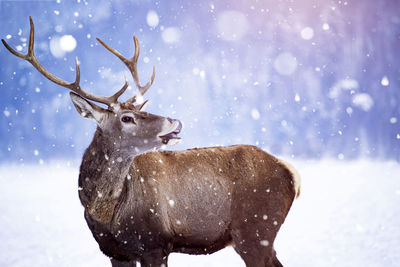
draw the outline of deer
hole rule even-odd
[[[103,253],[110,258],[112,267],[135,267],[138,261],[141,266],[167,266],[169,254],[173,252],[192,254],[210,254],[231,245],[248,267],[269,266],[282,266],[276,255],[274,240],[290,209],[294,200],[300,193],[300,175],[292,165],[269,154],[254,145],[238,145],[167,151],[165,147],[179,143],[182,124],[179,120],[144,112],[146,101],[138,103],[138,97],[143,96],[153,83],[155,76],[155,67],[149,81],[143,87],[140,83],[137,68],[139,53],[138,37],[133,36],[135,48],[133,57],[128,59],[99,39],[100,44],[122,61],[129,70],[139,92],[122,103],[118,99],[129,86],[126,78],[123,87],[111,96],[96,95],[83,90],[80,85],[80,70],[77,56],[75,81],[70,83],[52,74],[41,65],[34,53],[34,24],[30,16],[30,34],[27,54],[18,53],[2,39],[2,43],[11,54],[29,62],[45,77],[52,82],[69,90],[72,103],[81,116],[93,120],[97,125],[93,139],[84,153],[80,167],[78,186],[79,197],[84,209],[84,216],[88,226]]]

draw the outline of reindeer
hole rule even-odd
[[[121,89],[109,97],[91,94],[80,87],[80,75],[79,62],[76,57],[76,77],[74,82],[69,83],[51,74],[39,63],[34,54],[34,24],[30,17],[30,33],[28,51],[26,55],[16,52],[2,39],[3,44],[12,54],[29,62],[43,75],[52,82],[69,89],[72,102],[80,115],[93,120],[97,123],[97,128],[91,143],[84,153],[79,174],[79,196],[84,209],[84,215],[88,225],[102,252],[110,258],[113,267],[134,267],[138,261],[143,266],[167,266],[168,255],[172,252],[195,254],[210,254],[231,244],[248,267],[269,266],[282,266],[276,256],[273,244],[278,231],[288,213],[294,199],[300,192],[300,177],[293,167],[256,147],[248,145],[236,145],[224,147],[197,148],[180,151],[157,150],[164,146],[175,144],[182,127],[181,121],[143,112],[144,103],[135,105],[137,94],[124,102],[117,101],[129,86],[127,80]],[[139,50],[138,40],[134,35],[135,51],[131,59],[126,58],[97,38],[104,47],[116,56],[128,67],[138,88],[138,94],[142,95],[151,87],[155,76],[155,68],[148,84],[140,85],[137,69]],[[90,101],[106,104],[106,109]]]

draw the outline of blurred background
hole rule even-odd
[[[35,25],[35,50],[37,58],[50,72],[68,81],[74,81],[76,55],[81,63],[82,85],[84,89],[97,94],[110,95],[122,86],[125,75],[133,85],[130,74],[122,63],[98,43],[95,38],[99,37],[127,57],[133,56],[133,35],[137,35],[141,46],[139,69],[142,84],[150,78],[153,65],[157,68],[155,82],[144,98],[152,100],[147,110],[152,113],[178,118],[184,123],[183,142],[176,149],[216,145],[255,144],[275,154],[304,158],[334,157],[342,160],[362,157],[400,160],[400,59],[400,1],[317,1],[309,0],[287,1],[248,0],[236,1],[160,1],[142,0],[90,1],[80,0],[14,1],[0,0],[0,36],[18,51],[26,53],[29,34],[29,15],[33,18]],[[44,162],[49,159],[79,158],[91,140],[95,127],[94,122],[82,119],[73,108],[66,89],[57,86],[44,78],[28,63],[13,56],[0,45],[0,139],[0,160]],[[136,92],[133,86],[123,97],[127,98]]]
[[[29,34],[29,15],[35,23],[35,52],[38,59],[50,72],[67,81],[75,79],[75,56],[80,59],[82,88],[96,94],[111,95],[123,85],[125,75],[133,85],[131,76],[124,65],[96,41],[97,36],[127,57],[132,57],[134,48],[132,36],[137,34],[141,47],[138,69],[142,84],[148,82],[154,65],[156,69],[155,82],[144,98],[151,100],[146,111],[182,120],[183,124],[182,143],[170,149],[237,144],[254,144],[293,163],[302,175],[302,196],[295,201],[275,243],[279,258],[285,266],[398,266],[400,261],[400,210],[400,1],[292,0],[205,0],[201,1],[107,0],[88,1],[84,0],[0,0],[0,36],[19,52],[26,54]],[[83,218],[83,209],[77,195],[78,166],[84,151],[92,138],[96,123],[80,117],[73,107],[66,89],[51,83],[27,62],[13,56],[0,43],[0,228],[5,230],[0,232],[0,266],[110,266],[109,260],[99,250]],[[245,265],[231,247],[209,256],[172,255],[169,259],[170,266],[212,267]],[[133,86],[121,99],[126,99],[137,93]]]

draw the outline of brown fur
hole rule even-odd
[[[232,244],[248,266],[280,266],[273,248],[274,239],[289,210],[295,196],[292,174],[279,160],[256,147],[243,145],[195,149],[180,151],[163,151],[146,153],[135,157],[124,174],[123,164],[117,163],[110,164],[111,158],[106,160],[101,150],[92,155],[98,136],[86,152],[82,163],[80,176],[81,200],[86,209],[85,216],[94,236],[105,254],[113,258],[113,266],[125,266],[129,261],[132,267],[135,261],[139,261],[145,266],[157,266],[167,263],[168,253],[179,252],[194,254],[209,254]],[[115,195],[115,188],[120,188],[120,193]],[[103,149],[107,150],[107,146],[102,145]],[[101,191],[101,199],[97,196]],[[109,155],[114,154],[108,150]],[[119,172],[118,176],[113,171]]]

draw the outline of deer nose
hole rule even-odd
[[[179,120],[170,118],[167,118],[167,119],[171,124],[176,123],[179,125],[177,126],[175,131],[180,132],[180,131],[182,128],[182,124]]]
[[[175,119],[174,119],[167,117],[167,119],[170,123],[174,123],[175,121],[179,122],[179,120]]]

